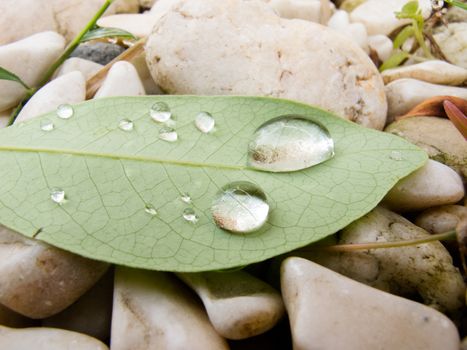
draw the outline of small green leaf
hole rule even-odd
[[[404,51],[399,50],[394,53],[385,61],[383,63],[379,68],[380,72],[382,72],[385,70],[397,67],[405,60],[410,57],[410,54]]]
[[[127,31],[117,28],[104,28],[98,27],[96,28],[91,30],[86,33],[83,37],[80,42],[84,42],[96,39],[106,38],[111,37],[115,37],[133,39],[137,39],[134,35]]]
[[[456,6],[463,9],[463,10],[467,10],[467,3],[462,2],[457,0],[448,0],[447,2],[452,5],[455,6]]]
[[[412,25],[407,25],[409,26],[404,27],[398,34],[394,40],[393,45],[393,49],[398,49],[402,47],[402,46],[406,41],[406,40],[414,35],[414,29]]]
[[[419,8],[418,3],[418,1],[409,1],[409,2],[405,4],[399,12],[395,12],[397,18],[401,19],[406,18],[414,18],[418,13]]]
[[[0,223],[23,234],[43,241],[81,255],[118,264],[149,269],[187,272],[226,269],[253,263],[299,248],[333,234],[375,207],[396,182],[424,164],[427,158],[424,151],[396,136],[361,127],[315,107],[286,100],[255,97],[227,97],[163,96],[121,97],[93,100],[74,106],[74,116],[62,120],[52,113],[0,130]],[[279,173],[260,171],[247,166],[248,147],[255,131],[266,122],[276,117],[290,114],[313,120],[327,128],[335,144],[335,157],[323,163],[300,171]],[[233,234],[218,228],[211,215],[211,205],[219,190],[227,184],[240,181],[254,183],[264,191],[270,208],[266,224],[257,232],[246,234]],[[156,123],[148,113],[155,102],[165,102],[170,108],[178,137],[173,143],[158,138],[163,124]],[[209,112],[215,120],[216,131],[204,134],[196,128],[195,119],[200,111]],[[194,209],[198,218],[197,222],[190,222],[182,215],[187,208]],[[43,130],[44,122],[53,123],[53,129]],[[189,193],[189,201],[181,197]]]
[[[17,82],[27,89],[27,90],[30,89],[28,85],[21,80],[18,76],[2,67],[0,67],[0,80],[8,80]]]

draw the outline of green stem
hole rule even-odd
[[[64,62],[80,43],[82,39],[87,32],[94,27],[97,21],[111,4],[115,0],[106,0],[102,7],[99,9],[93,17],[87,24],[84,28],[73,40],[67,47],[60,57],[51,65],[44,75],[39,84],[39,87],[45,85],[52,76],[58,67]]]
[[[412,20],[413,22],[414,31],[414,35],[419,45],[422,49],[424,53],[425,56],[431,59],[434,59],[434,57],[426,44],[425,39],[423,33],[424,32],[420,29],[416,20]]]
[[[431,236],[416,239],[388,242],[361,243],[351,244],[342,244],[326,246],[309,247],[313,250],[322,250],[330,252],[351,252],[353,251],[364,250],[386,248],[393,248],[404,247],[432,242],[435,241],[455,239],[456,237],[456,231],[449,231],[444,233],[429,235]]]

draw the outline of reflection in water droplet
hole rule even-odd
[[[247,233],[255,231],[261,228],[267,220],[269,209],[265,193],[259,187],[249,182],[234,182],[224,187],[217,195],[212,205],[211,210],[212,215],[215,222],[220,228],[233,232],[240,233]]]
[[[153,205],[149,204],[148,203],[145,207],[145,212],[152,216],[154,216],[158,214],[157,211]]]
[[[172,114],[168,105],[164,102],[158,102],[151,106],[151,107],[149,112],[152,119],[157,122],[163,123],[167,122],[171,118]]]
[[[162,140],[169,142],[173,142],[177,141],[178,137],[178,135],[176,131],[172,128],[168,127],[164,127],[160,129],[159,134],[159,138]]]
[[[50,192],[50,198],[56,203],[61,204],[65,202],[65,192],[63,189],[59,188],[52,188]]]
[[[188,193],[184,193],[181,197],[181,200],[185,203],[190,204],[192,200],[191,199],[190,195]]]
[[[68,119],[72,117],[74,113],[73,107],[71,105],[67,104],[62,104],[58,106],[56,112],[57,116],[62,119]]]
[[[283,172],[301,170],[323,162],[330,159],[334,156],[334,143],[327,130],[322,126],[312,121],[299,116],[291,115],[277,118],[270,121],[264,124],[254,133],[253,138],[249,145],[249,165],[257,169],[275,172]]]
[[[54,125],[52,121],[48,119],[43,119],[42,121],[41,119],[40,126],[41,130],[46,131],[52,131],[54,129]]]
[[[213,131],[215,125],[215,121],[211,114],[207,112],[201,112],[196,116],[195,120],[195,124],[196,126],[201,132],[206,133]]]
[[[391,151],[390,155],[389,157],[393,160],[399,161],[403,160],[403,157],[401,152],[399,151]]]
[[[132,121],[128,119],[122,119],[119,123],[119,128],[124,131],[132,131],[134,127],[134,125]]]
[[[186,208],[183,212],[183,218],[187,221],[194,224],[195,223],[197,223],[199,219],[195,212],[192,208]]]

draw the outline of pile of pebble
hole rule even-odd
[[[140,349],[289,349],[459,349],[466,294],[464,281],[449,252],[458,253],[438,242],[408,247],[342,253],[298,251],[234,272],[172,273],[132,269],[90,260],[25,237],[0,225],[0,349],[108,349],[108,343],[113,350]],[[143,55],[114,63],[93,98],[152,94],[247,95],[282,97],[317,105],[356,123],[403,137],[426,151],[431,158],[425,166],[400,181],[375,209],[328,240],[336,243],[379,242],[420,238],[454,229],[466,216],[464,184],[467,173],[467,142],[450,120],[431,115],[395,120],[418,104],[434,96],[444,95],[467,99],[467,11],[452,7],[445,16],[449,24],[435,27],[433,35],[449,62],[438,60],[411,63],[379,73],[369,54],[381,62],[390,56],[392,49],[391,32],[407,22],[394,16],[407,0],[348,0],[331,2],[320,0],[163,0],[153,1],[117,0],[97,23],[101,26],[121,28],[147,39]],[[42,75],[102,4],[103,0],[3,0],[0,4],[0,65],[16,74],[31,87],[37,85]],[[124,50],[117,44],[99,41],[81,45],[46,84],[27,102],[14,123],[20,123],[64,105],[85,101],[87,81]],[[24,98],[24,88],[13,81],[0,80],[0,127],[6,127],[11,111]],[[432,15],[432,1],[418,1],[425,19]]]

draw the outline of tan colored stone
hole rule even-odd
[[[84,76],[87,81],[90,78],[100,70],[103,66],[103,65],[96,63],[92,61],[76,57],[71,57],[65,61],[55,73],[54,75],[54,79],[60,76],[64,75],[73,71],[77,71],[81,72]]]
[[[66,350],[110,350],[106,345],[98,340],[82,334],[59,329],[47,328],[35,328],[15,329],[0,326],[0,349],[17,350],[33,349],[36,350]]]
[[[12,72],[21,78],[29,86],[34,87],[39,81],[49,66],[58,58],[65,46],[65,41],[62,36],[54,32],[42,32],[28,37],[19,41],[6,45],[0,46],[0,66]],[[17,82],[0,80],[0,112],[16,106],[25,94],[25,88]]]
[[[8,126],[9,120],[10,120],[10,116],[12,112],[12,110],[8,110],[0,112],[0,129]]]
[[[457,205],[447,205],[445,206],[441,206],[428,209],[419,214],[415,219],[414,223],[418,226],[421,227],[432,234],[444,233],[455,229],[459,222],[463,219],[467,219],[467,208],[463,206]]]
[[[87,259],[61,250],[36,240],[30,239],[0,225],[0,303],[17,312],[31,318],[45,318],[61,311],[73,303],[91,287],[101,277],[108,267],[108,264]]]
[[[202,306],[198,304],[195,297],[172,275],[162,272],[138,270],[122,267],[116,267],[114,298],[112,318],[111,350],[157,349],[180,349],[207,350],[228,349],[227,343],[214,330]]]
[[[75,104],[85,100],[86,86],[86,82],[83,74],[78,71],[73,71],[53,80],[38,90],[30,100],[26,104],[18,115],[14,124],[26,121],[54,110],[61,104]]]
[[[440,26],[438,33],[434,34],[435,39],[443,53],[448,59],[448,60],[454,64],[467,69],[467,22],[460,22],[458,23],[451,23],[447,26]]]
[[[202,300],[212,324],[219,334],[229,339],[243,339],[258,335],[272,328],[284,314],[284,307],[279,293],[266,283],[243,271],[235,271],[233,272],[178,273],[178,276],[186,283],[193,288]]]
[[[221,2],[213,0],[178,0],[161,14],[146,45],[146,60],[155,82],[165,91],[172,94],[231,95],[255,95],[287,98],[317,105],[330,110],[342,117],[372,128],[381,129],[385,123],[386,105],[381,78],[374,65],[361,49],[346,38],[323,26],[303,21],[282,19],[273,13],[267,5],[259,2],[231,0]]]
[[[393,187],[383,199],[383,203],[388,207],[398,212],[413,211],[425,209],[435,206],[453,204],[461,200],[464,196],[464,187],[461,177],[453,170],[449,167],[433,160],[428,160],[427,164],[401,180]]]
[[[383,292],[352,280],[314,263],[304,259],[294,257],[284,260],[281,269],[281,289],[291,325],[293,348],[297,350],[312,349],[332,350],[337,349],[355,350],[368,349],[430,350],[457,350],[460,342],[456,327],[447,317],[433,309],[418,303]]]
[[[404,119],[394,122],[386,127],[385,131],[397,135],[418,146],[427,152],[430,158],[449,166],[467,179],[467,144],[461,133],[447,118],[429,117],[420,116]]]

